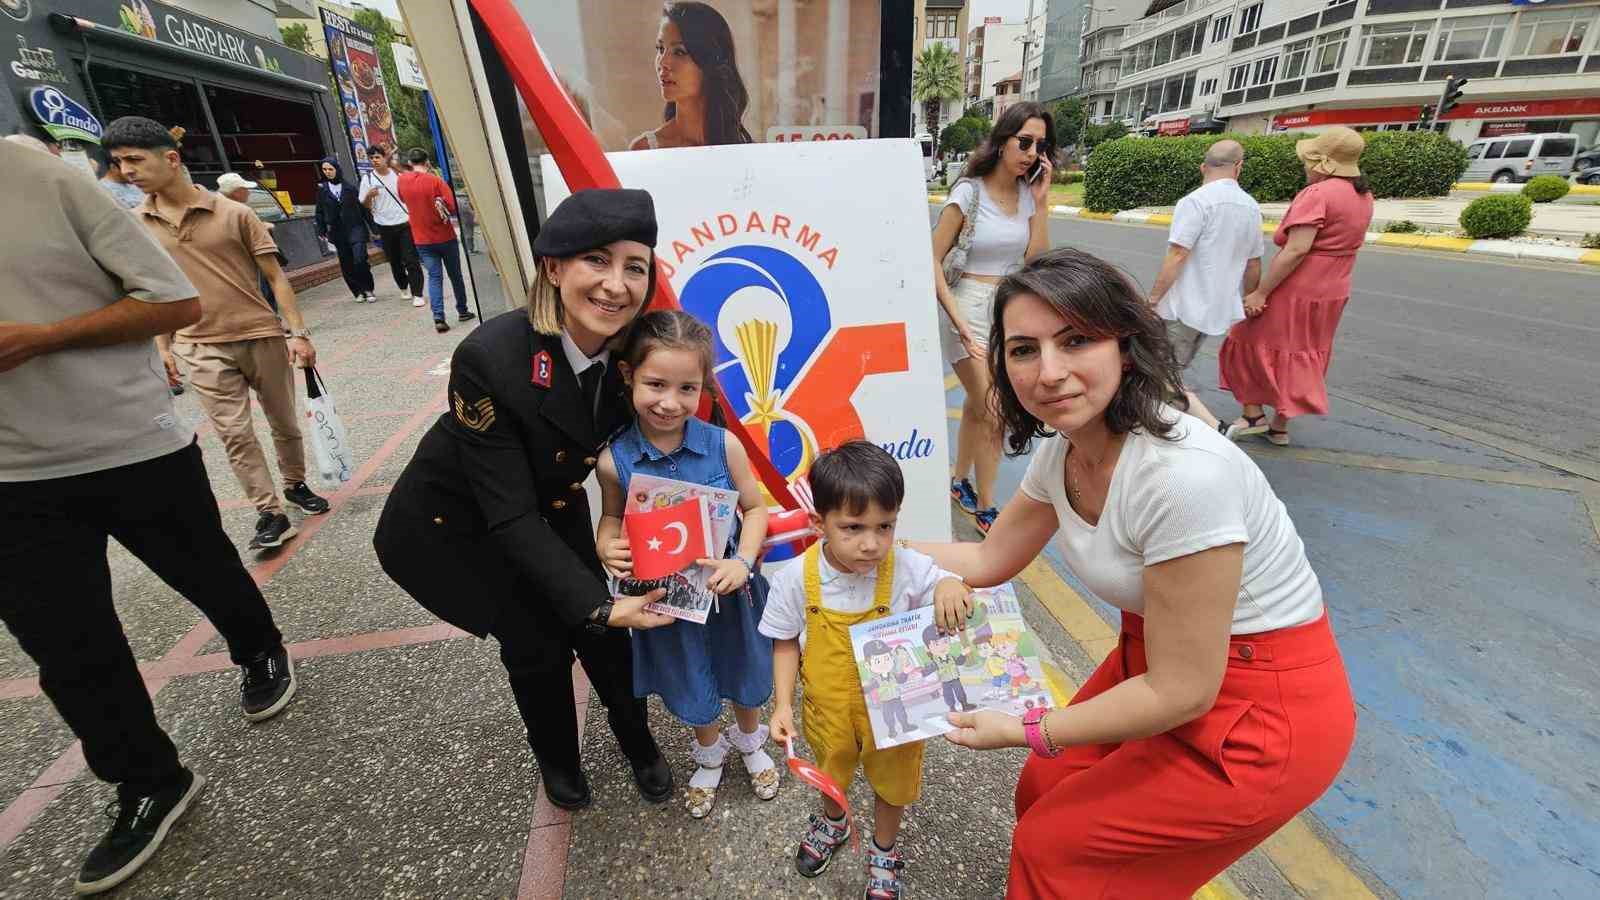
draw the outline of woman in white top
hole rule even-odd
[[[665,6],[655,48],[655,66],[664,107],[662,126],[639,135],[630,145],[629,150],[750,143],[753,137],[741,122],[750,99],[737,66],[734,43],[730,27],[720,13],[705,3],[682,0]]]
[[[1354,739],[1355,715],[1347,677],[1324,610],[1319,584],[1285,508],[1252,460],[1214,429],[1184,412],[1179,372],[1161,322],[1122,272],[1088,254],[1062,248],[1045,254],[1000,284],[995,301],[997,351],[990,356],[997,404],[1014,455],[1042,437],[1019,495],[1009,502],[983,544],[917,545],[974,587],[994,585],[1015,577],[1055,535],[1068,566],[1096,595],[1122,610],[1121,640],[1066,708],[1015,717],[996,711],[951,714],[952,742],[977,749],[1030,746],[1034,749],[1019,779],[1008,897],[1187,897],[1320,796],[1336,777]],[[965,609],[939,607],[940,627],[959,627]]]
[[[1001,433],[988,400],[990,393],[987,357],[990,339],[992,298],[1000,279],[1049,247],[1048,222],[1054,136],[1053,116],[1039,103],[1022,101],[1007,108],[982,146],[969,159],[933,231],[936,296],[947,319],[942,330],[944,351],[962,384],[965,397],[959,429],[951,494],[965,511],[975,516],[979,528],[987,532],[998,514],[992,495],[1001,452]],[[940,265],[963,231],[967,209],[975,216],[964,273],[955,285],[947,285]]]

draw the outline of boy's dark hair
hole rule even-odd
[[[874,503],[887,512],[901,509],[905,493],[904,478],[897,462],[885,449],[864,440],[852,440],[824,453],[812,464],[808,476],[816,514],[820,517],[832,512],[843,512],[849,515],[860,514]]]
[[[407,154],[408,163],[413,166],[420,165],[428,165],[430,158],[428,152],[421,148],[414,148]]]
[[[951,640],[954,636],[941,633],[936,625],[927,625],[923,631],[922,636],[924,645],[930,645],[936,641],[941,640]]]
[[[113,121],[105,127],[100,143],[103,150],[110,151],[119,148],[130,148],[159,151],[180,150],[177,141],[168,129],[152,119],[140,116],[124,116]]]
[[[863,659],[870,659],[877,656],[892,655],[892,651],[884,641],[874,639],[869,641],[863,645]]]

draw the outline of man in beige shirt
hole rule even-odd
[[[314,366],[315,353],[289,281],[275,255],[277,248],[266,227],[248,207],[195,186],[186,175],[175,140],[158,122],[131,115],[110,123],[101,144],[126,178],[146,193],[146,202],[135,210],[152,235],[171,255],[200,292],[201,320],[157,341],[171,381],[177,382],[176,358],[183,360],[206,414],[225,445],[232,469],[259,515],[251,549],[276,548],[297,533],[276,493],[262,448],[254,435],[249,393],[253,388],[272,432],[285,499],[310,515],[328,512],[329,504],[305,485],[305,455],[296,407],[293,368]],[[269,281],[290,334],[286,342],[279,319],[257,288],[258,273]]]

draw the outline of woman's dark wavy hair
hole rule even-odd
[[[677,27],[690,57],[702,71],[702,90],[706,103],[706,138],[709,145],[752,143],[754,138],[741,122],[750,98],[737,68],[734,42],[730,27],[720,13],[705,3],[684,0],[666,3],[662,16]],[[664,108],[664,121],[671,121],[676,116],[676,103],[668,102]]]
[[[1092,254],[1061,247],[1038,256],[999,284],[995,295],[988,361],[993,381],[992,406],[1006,435],[1009,456],[1025,455],[1033,439],[1048,437],[1054,433],[1024,407],[1012,386],[1006,368],[1004,317],[1006,307],[1019,296],[1037,296],[1059,313],[1074,330],[1092,339],[1117,338],[1125,367],[1119,387],[1103,415],[1109,429],[1116,435],[1138,428],[1158,437],[1169,438],[1177,422],[1162,418],[1162,405],[1188,410],[1177,363],[1164,324],[1129,277],[1118,268]]]
[[[1010,138],[1016,135],[1030,119],[1039,118],[1045,123],[1045,135],[1039,154],[1048,156],[1054,165],[1056,151],[1053,116],[1045,106],[1037,102],[1023,101],[1009,106],[994,125],[988,137],[968,159],[961,173],[961,178],[982,178],[994,171],[1000,160],[1003,150]]]

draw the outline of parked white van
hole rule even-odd
[[[1466,182],[1525,182],[1538,175],[1553,174],[1565,178],[1571,172],[1579,144],[1578,135],[1570,133],[1547,133],[1512,135],[1479,139],[1468,145],[1468,165],[1460,180]]]

